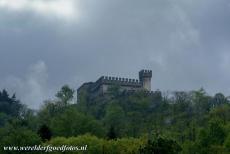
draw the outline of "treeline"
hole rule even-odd
[[[88,149],[82,153],[134,153],[175,154],[179,153],[186,154],[224,154],[230,153],[230,105],[229,98],[220,93],[218,93],[213,96],[208,95],[203,89],[188,92],[180,91],[169,93],[164,93],[157,91],[151,95],[145,92],[125,93],[119,91],[119,87],[115,86],[111,88],[106,96],[98,96],[92,99],[87,92],[82,92],[77,102],[73,103],[74,90],[64,85],[57,93],[55,100],[49,100],[45,101],[42,107],[37,111],[29,109],[18,100],[15,95],[10,96],[6,90],[0,91],[0,153],[11,153],[3,150],[3,146],[44,145],[88,145]],[[34,154],[40,152],[30,152]]]

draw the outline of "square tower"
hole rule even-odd
[[[151,85],[152,71],[150,70],[141,70],[139,73],[139,79],[142,85],[143,89],[150,91],[151,91]]]

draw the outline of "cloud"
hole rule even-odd
[[[0,8],[5,9],[12,11],[16,11],[20,12],[25,11],[31,11],[38,14],[49,17],[50,16],[54,16],[60,18],[67,19],[71,19],[77,16],[77,12],[76,5],[75,6],[76,1],[72,0],[0,0]]]
[[[16,96],[25,104],[34,109],[38,109],[43,101],[52,97],[52,90],[50,86],[49,89],[47,84],[48,78],[47,68],[46,65],[44,61],[38,61],[38,62],[30,66],[27,73],[24,77],[20,78],[15,76],[8,76],[2,84],[3,87],[7,87],[6,89],[10,91],[11,93],[15,93],[16,91]]]
[[[55,94],[53,93],[45,97],[46,93],[50,93],[49,89],[56,89],[67,83],[76,89],[84,82],[94,81],[102,75],[111,75],[125,77],[138,78],[137,72],[141,69],[145,68],[153,70],[153,77],[152,84],[153,90],[192,90],[203,87],[211,94],[218,92],[222,92],[228,95],[230,94],[229,83],[229,57],[230,23],[228,19],[230,18],[229,0],[205,0],[201,1],[197,0],[148,0],[144,1],[136,0],[101,0],[97,1],[93,0],[64,0],[74,4],[69,7],[73,7],[75,17],[80,12],[81,18],[75,22],[69,22],[72,24],[62,24],[61,20],[44,20],[38,16],[34,16],[32,12],[45,16],[50,17],[58,16],[54,11],[49,13],[35,8],[35,2],[46,4],[59,2],[52,0],[25,0],[23,6],[12,7],[8,4],[0,4],[0,44],[1,48],[0,53],[5,56],[0,56],[0,70],[5,70],[0,73],[0,79],[7,77],[14,72],[12,81],[16,82],[15,90],[24,101],[25,98],[30,101],[33,95],[41,96],[43,98],[49,98]],[[44,61],[45,69],[42,64],[37,68],[30,65],[41,59]],[[33,94],[29,91],[25,91],[23,87],[37,87]],[[23,70],[29,66],[31,66],[27,74]],[[36,75],[32,74],[43,74],[43,73],[50,76]],[[62,18],[69,18],[64,15],[59,15]],[[32,70],[44,70],[39,73]],[[43,93],[41,90],[47,91]],[[38,102],[42,102],[41,98]],[[35,101],[31,104],[36,104]]]

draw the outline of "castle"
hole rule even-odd
[[[77,90],[77,95],[79,96],[81,92],[85,91],[89,93],[90,93],[91,96],[96,96],[106,94],[111,87],[115,85],[118,86],[120,91],[139,91],[141,90],[151,92],[151,85],[152,71],[150,70],[141,70],[139,73],[139,80],[137,79],[122,78],[118,77],[103,76],[99,78],[96,82],[88,82],[81,85]]]

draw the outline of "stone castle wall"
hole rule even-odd
[[[152,71],[150,70],[141,70],[139,73],[139,80],[135,79],[125,78],[118,77],[104,76],[100,77],[96,82],[91,82],[83,84],[78,90],[79,91],[82,89],[87,87],[87,90],[90,94],[95,95],[102,94],[106,93],[111,85],[117,85],[119,86],[121,91],[131,91],[144,90],[151,91],[151,83]]]

